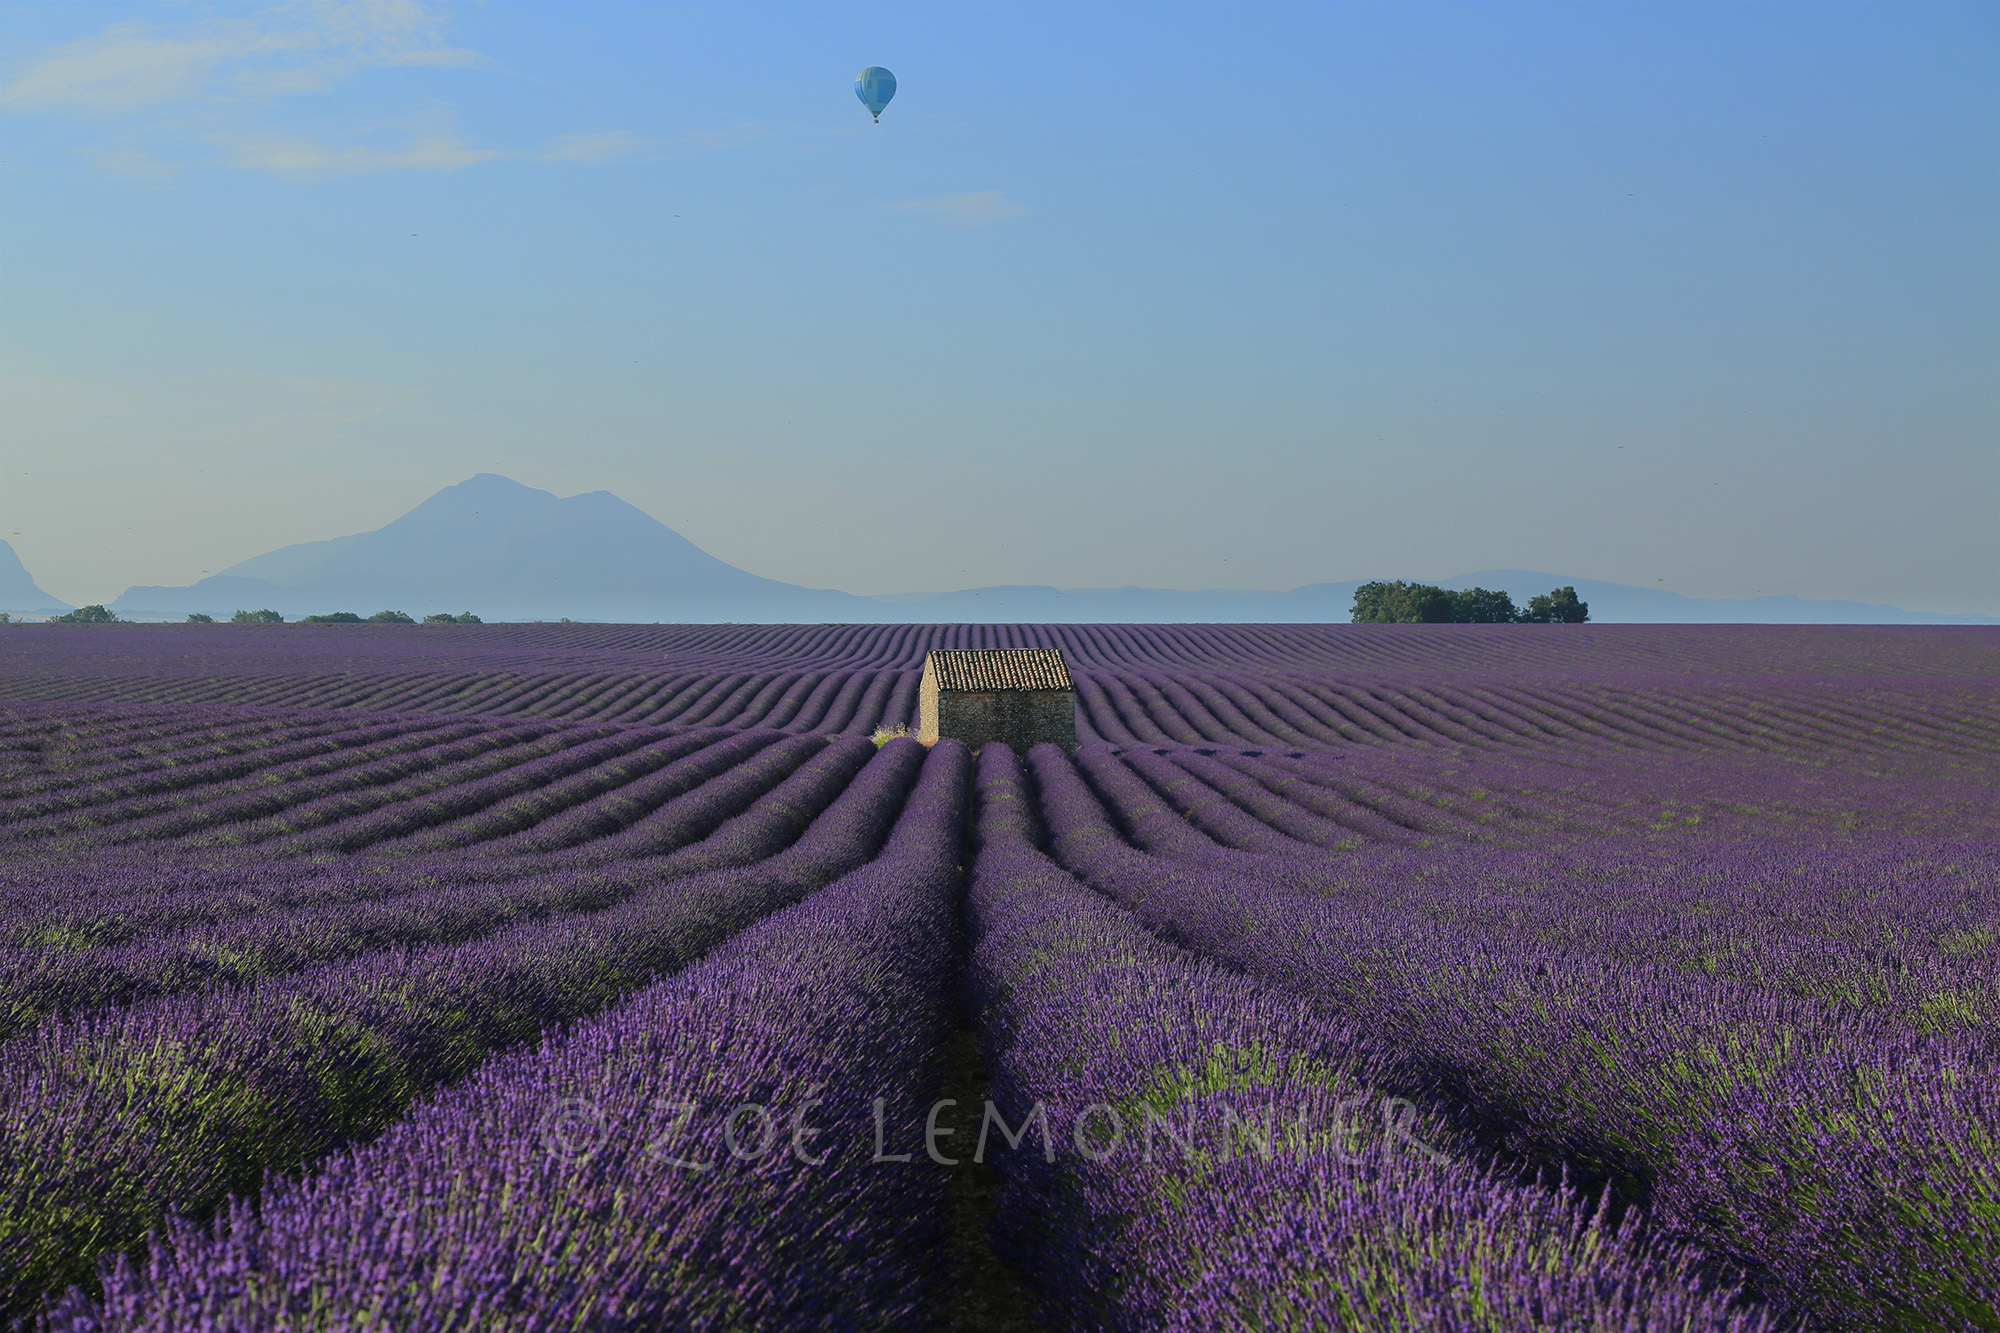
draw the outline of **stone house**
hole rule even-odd
[[[1048,741],[1073,751],[1076,746],[1074,687],[1059,649],[995,649],[991,650],[934,650],[927,653],[920,686],[919,739],[928,744],[942,737],[956,738],[975,750],[988,741],[1001,741],[1022,754],[1032,745]]]

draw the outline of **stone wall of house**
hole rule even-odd
[[[944,736],[956,739],[975,749],[989,741],[1000,741],[1023,753],[1034,744],[1049,742],[1073,751],[1076,745],[1074,693],[1061,690],[1014,690],[990,692],[939,692],[932,686],[919,693],[919,736],[927,742]]]
[[[934,673],[928,662],[920,680],[918,708],[918,739],[925,745],[933,744],[939,737],[938,697],[939,693]]]

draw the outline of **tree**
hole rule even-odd
[[[1475,588],[1448,593],[1452,609],[1452,620],[1456,623],[1513,623],[1520,617],[1508,592]]]
[[[1527,609],[1519,615],[1523,623],[1586,623],[1589,617],[1588,604],[1578,598],[1573,586],[1568,585],[1552,590],[1549,594],[1530,597]]]
[[[1582,623],[1588,621],[1588,605],[1577,597],[1573,586],[1565,586],[1531,598],[1526,609],[1517,608],[1508,592],[1481,588],[1453,591],[1432,585],[1398,581],[1364,583],[1355,590],[1351,621],[1357,623]]]
[[[50,618],[51,623],[118,623],[118,617],[101,604],[91,604]]]
[[[383,624],[413,624],[417,623],[412,617],[400,611],[386,610],[375,613],[368,618],[368,623]]]
[[[1355,590],[1351,623],[1450,623],[1453,619],[1452,595],[1439,587],[1396,580],[1392,582],[1377,581],[1363,584]]]
[[[276,624],[283,623],[283,618],[277,611],[266,608],[253,611],[239,609],[232,615],[230,623],[237,624]]]
[[[307,616],[299,622],[306,624],[356,624],[365,623],[357,613],[343,611],[328,614]]]
[[[486,623],[469,611],[461,611],[452,618],[462,625],[482,625]]]
[[[186,623],[199,624],[215,624],[214,617],[204,613],[196,612],[188,614],[186,618]]]

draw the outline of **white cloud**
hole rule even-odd
[[[714,152],[738,148],[763,138],[768,132],[761,123],[745,122],[723,129],[690,131],[668,140],[648,139],[628,130],[605,130],[564,134],[549,139],[535,155],[539,161],[599,164],[642,155],[652,159],[691,152]]]
[[[537,157],[542,161],[563,161],[590,164],[600,164],[644,153],[654,148],[654,143],[627,130],[607,130],[566,134],[549,139]]]
[[[230,166],[296,178],[312,178],[400,170],[454,170],[491,160],[501,155],[495,150],[476,149],[454,136],[438,135],[414,138],[399,149],[386,150],[365,146],[327,147],[304,139],[276,136],[240,136],[225,145],[225,158]]]
[[[65,107],[102,112],[117,112],[197,94],[210,70],[228,61],[282,50],[268,37],[242,30],[239,25],[215,25],[207,34],[178,37],[161,36],[141,22],[133,21],[112,26],[99,35],[58,47],[0,93],[0,104],[21,108]]]
[[[129,20],[46,52],[0,92],[0,107],[118,114],[160,104],[224,94],[263,97],[322,91],[357,70],[386,65],[464,65],[479,59],[476,53],[442,46],[442,16],[419,0],[293,0],[251,17],[161,25]]]
[[[1009,198],[1003,190],[990,190],[904,201],[894,205],[900,210],[929,215],[937,219],[965,225],[984,225],[1024,215],[1027,210]]]

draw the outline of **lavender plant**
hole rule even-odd
[[[427,1100],[370,1146],[333,1157],[316,1173],[231,1202],[208,1228],[176,1218],[136,1265],[119,1256],[104,1271],[100,1298],[77,1290],[39,1319],[43,1330],[328,1329],[369,1325],[407,1330],[621,1327],[851,1329],[921,1326],[948,1274],[937,1246],[945,1205],[937,1172],[872,1161],[867,1109],[877,1094],[935,1083],[948,1024],[967,760],[961,747],[936,748],[879,858],[751,928],[695,966],[536,1048],[491,1062],[465,1083]]]
[[[1047,1151],[992,1144],[1008,1184],[997,1229],[1020,1270],[1034,1275],[1056,1326],[1121,1329],[1249,1327],[1312,1329],[1759,1329],[1774,1326],[1732,1286],[1711,1278],[1706,1257],[1647,1234],[1636,1212],[1618,1222],[1568,1188],[1521,1184],[1480,1164],[1477,1148],[1446,1119],[1384,1089],[1421,1087],[1423,1067],[1369,1030],[1163,944],[1036,849],[1033,805],[1012,752],[994,745],[981,754],[979,845],[969,906],[974,944],[967,982],[982,1012],[1002,1126],[1041,1129]]]

